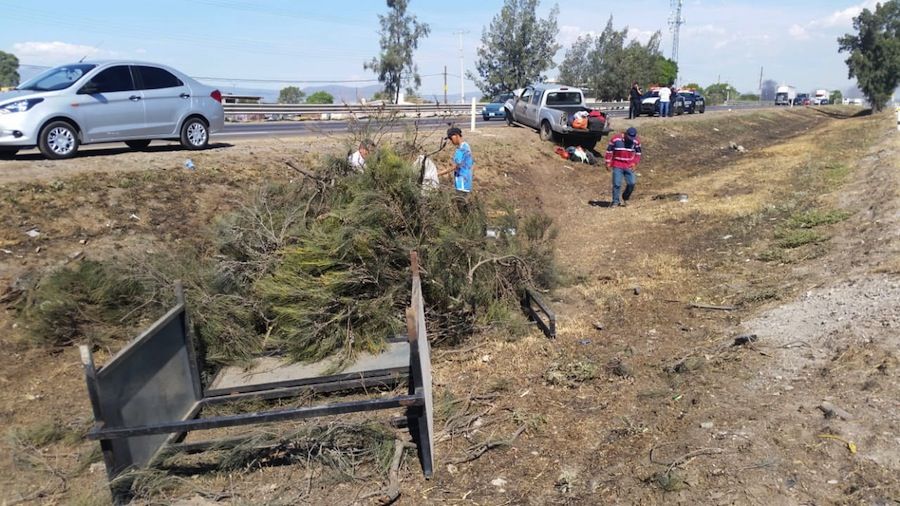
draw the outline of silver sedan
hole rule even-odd
[[[60,159],[74,157],[80,144],[123,141],[134,149],[146,148],[153,139],[178,140],[186,149],[202,149],[207,148],[210,134],[220,131],[224,125],[224,111],[221,103],[222,95],[218,90],[200,83],[178,71],[163,65],[129,61],[107,61],[103,62],[81,62],[52,68],[8,92],[0,93],[0,158],[11,158],[18,150],[37,146],[46,158]]]

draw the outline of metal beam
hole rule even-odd
[[[258,423],[265,423],[323,416],[380,410],[402,407],[424,406],[425,400],[422,395],[402,395],[390,398],[355,401],[316,406],[224,416],[206,419],[164,423],[151,425],[117,428],[104,428],[99,423],[85,435],[91,440],[105,440],[126,438],[136,436],[193,431],[237,426]]]

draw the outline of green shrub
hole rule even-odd
[[[66,345],[83,338],[90,340],[100,340],[124,317],[135,314],[144,304],[147,291],[141,283],[129,277],[127,272],[113,265],[90,260],[85,260],[52,271],[40,281],[25,302],[23,313],[28,332],[33,342],[46,345]]]
[[[358,350],[379,351],[387,338],[405,330],[403,308],[408,304],[410,286],[409,251],[419,251],[430,334],[437,341],[455,341],[470,334],[479,324],[521,323],[509,317],[527,285],[548,286],[554,281],[551,220],[542,216],[518,217],[510,208],[492,222],[482,201],[474,194],[465,201],[451,191],[423,192],[417,181],[417,171],[393,152],[385,149],[369,160],[364,173],[340,179],[323,193],[324,203],[319,214],[308,219],[306,232],[278,252],[280,263],[255,286],[276,318],[276,337],[299,360],[317,360],[341,350],[347,357]],[[489,225],[500,230],[495,238],[485,236]]]

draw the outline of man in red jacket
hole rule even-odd
[[[612,171],[612,201],[610,207],[616,207],[625,206],[635,188],[636,180],[634,169],[641,160],[641,146],[635,127],[630,127],[622,134],[616,134],[611,138],[606,150],[605,159],[607,169]],[[626,183],[625,190],[620,201],[620,194],[623,178]]]

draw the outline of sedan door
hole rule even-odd
[[[136,89],[129,65],[117,65],[102,70],[79,89],[73,106],[77,107],[79,120],[82,131],[83,142],[100,142],[127,139],[140,135],[144,127],[144,107],[141,92]]]
[[[191,90],[183,81],[166,69],[145,65],[133,65],[132,69],[135,75],[137,84],[143,95],[146,121],[146,129],[143,135],[156,137],[167,136],[178,136],[178,129],[181,122],[189,113],[192,107]]]

